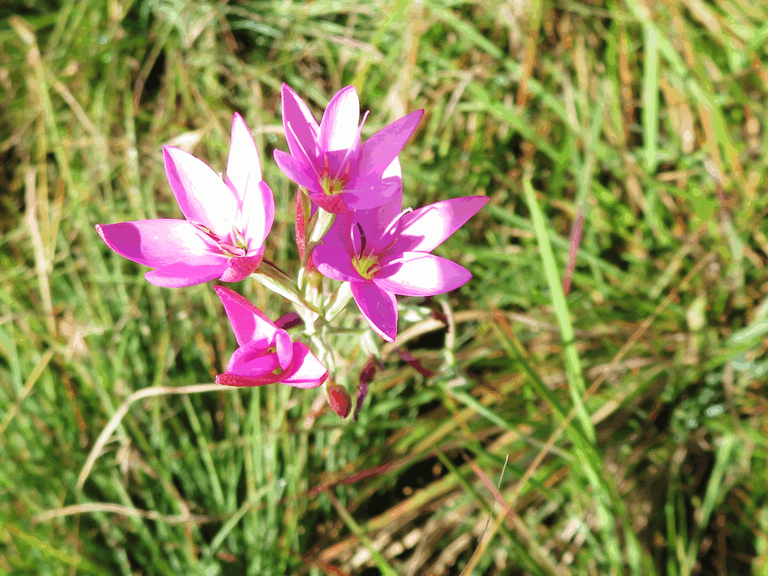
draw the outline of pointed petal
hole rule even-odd
[[[359,99],[354,86],[348,86],[339,91],[330,101],[324,113],[320,126],[320,143],[324,152],[355,149],[359,143],[359,135],[358,126],[360,119],[360,112]]]
[[[338,217],[320,245],[316,247],[312,255],[314,263],[320,273],[327,277],[341,281],[359,282],[363,280],[351,262],[354,257],[350,225],[352,219],[351,214]]]
[[[346,186],[343,193],[345,204],[349,210],[368,210],[389,203],[398,196],[402,194],[402,180],[399,178],[391,178],[384,180],[377,177],[361,179],[356,180],[353,184]]]
[[[356,270],[352,264],[350,257],[345,255],[333,254],[326,250],[321,251],[320,246],[314,251],[312,256],[317,269],[322,275],[337,281],[346,282],[359,282],[364,280]]]
[[[394,294],[387,292],[372,282],[352,282],[351,287],[353,296],[362,314],[373,330],[389,342],[393,342],[396,336],[398,315],[397,302]]]
[[[274,373],[279,366],[278,360],[276,354],[272,353],[260,356],[256,356],[246,361],[241,361],[234,365],[231,360],[227,369],[227,373],[244,376],[268,379],[272,379],[272,381],[278,381]]]
[[[274,325],[260,310],[244,297],[229,289],[222,286],[215,286],[214,289],[221,300],[231,324],[238,344],[243,346],[253,341],[262,340],[273,341],[277,329]]]
[[[408,296],[430,296],[450,291],[461,286],[471,279],[472,275],[466,269],[452,261],[430,254],[411,252],[403,254],[403,259],[400,263],[385,267],[381,270],[374,280],[377,285],[385,291]]]
[[[279,150],[275,150],[273,157],[280,170],[291,180],[300,186],[312,191],[322,192],[316,175],[310,166],[305,165],[296,160],[294,157]]]
[[[425,111],[421,110],[410,113],[385,127],[362,144],[359,159],[355,168],[355,178],[370,173],[381,175],[399,154],[416,129]]]
[[[146,273],[145,278],[151,283],[158,286],[172,288],[178,288],[191,286],[204,283],[219,277],[226,269],[227,264],[225,258],[220,264],[204,265],[197,265],[185,263],[177,263],[168,265]]]
[[[285,330],[278,330],[276,334],[275,341],[276,353],[278,358],[279,364],[282,369],[287,370],[291,364],[293,355],[293,344],[289,335]]]
[[[192,222],[202,224],[223,238],[230,232],[237,213],[237,200],[232,192],[215,172],[199,159],[177,148],[164,145],[163,150],[167,177],[177,201],[186,219]]]
[[[103,241],[113,250],[122,256],[140,264],[153,267],[160,267],[182,261],[199,264],[212,264],[226,259],[220,252],[217,245],[206,235],[185,220],[167,219],[154,219],[103,225],[96,225],[96,229]]]
[[[430,252],[444,241],[463,225],[489,201],[488,197],[480,196],[473,196],[452,199],[435,203],[418,209],[403,216],[400,229],[400,236],[397,243],[397,249],[404,252],[411,251]]]
[[[390,164],[384,171],[381,178],[385,179],[394,177],[402,179],[402,174],[401,165],[398,157],[395,157],[393,161]]]
[[[298,157],[308,153],[313,161],[318,160],[317,145],[320,129],[311,112],[305,103],[287,84],[282,84],[282,101],[283,121],[288,145],[291,155]]]
[[[255,142],[249,129],[241,115],[235,111],[233,118],[231,133],[231,140],[227,166],[227,177],[237,195],[238,199],[242,202],[247,186],[262,180],[260,162]]]
[[[260,253],[253,255],[229,258],[226,269],[222,274],[220,278],[223,282],[239,282],[247,277],[258,268],[263,258],[263,246]]]
[[[402,189],[398,188],[393,196],[386,202],[374,208],[365,210],[358,210],[354,211],[354,220],[351,226],[356,235],[358,235],[361,228],[365,238],[365,254],[378,253],[385,248],[387,244],[391,242],[391,235],[389,229],[393,221],[399,217],[402,209]],[[338,235],[342,234],[342,230],[334,230]],[[341,221],[337,218],[334,227]],[[349,231],[346,236],[349,237]]]
[[[293,358],[290,370],[281,377],[279,377],[279,382],[298,388],[313,388],[321,385],[327,379],[328,371],[312,352],[304,344],[297,342],[293,342]]]
[[[264,181],[257,181],[249,183],[241,208],[239,222],[239,226],[248,243],[248,252],[262,250],[266,238],[271,230],[274,221],[275,211],[274,196],[269,186]]]
[[[232,355],[228,363],[226,372],[239,375],[257,377],[266,377],[272,373],[278,366],[278,362],[276,354],[267,352],[270,343],[266,340],[255,340],[238,348]]]

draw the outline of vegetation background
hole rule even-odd
[[[767,156],[768,3],[750,0],[558,0],[414,1],[4,0],[0,13],[0,573],[39,575],[390,575],[688,575],[768,574],[768,429],[766,391],[768,317]],[[281,81],[293,86],[318,113],[341,86],[355,84],[370,115],[366,135],[412,109],[427,109],[420,129],[401,156],[407,204],[415,206],[462,195],[487,194],[492,202],[438,251],[472,269],[474,281],[444,298],[411,303],[397,347],[386,347],[359,422],[342,421],[310,392],[279,386],[232,390],[208,386],[234,348],[234,339],[210,285],[172,291],[147,284],[141,268],[108,251],[93,224],[180,214],[163,175],[161,145],[172,141],[223,169],[231,115],[240,110],[254,131],[279,209],[268,256],[289,268],[294,260],[292,186],[270,161],[273,148],[285,148],[278,101]],[[273,315],[288,309],[278,298],[247,282],[236,287]],[[350,342],[348,377],[354,385],[366,356]]]

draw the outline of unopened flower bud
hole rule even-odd
[[[351,399],[345,388],[337,384],[332,384],[327,386],[326,390],[330,406],[333,410],[340,418],[344,419],[349,415],[351,408]]]

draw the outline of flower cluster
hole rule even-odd
[[[361,120],[358,95],[354,87],[346,87],[333,97],[318,124],[304,101],[287,84],[282,87],[283,122],[289,153],[276,150],[273,158],[282,172],[299,186],[296,205],[296,237],[301,261],[296,282],[264,257],[265,243],[276,213],[273,192],[263,180],[256,144],[243,118],[235,112],[232,124],[231,145],[225,174],[219,175],[193,155],[171,146],[163,147],[166,176],[185,219],[155,219],[95,226],[100,236],[111,249],[134,262],[154,268],[145,274],[148,282],[165,287],[184,287],[211,281],[235,282],[251,277],[294,303],[297,312],[274,323],[247,299],[222,285],[214,287],[232,326],[239,347],[233,354],[224,373],[217,376],[216,383],[233,386],[258,386],[277,382],[305,389],[325,384],[330,405],[343,418],[349,413],[350,401],[345,389],[328,376],[336,353],[327,343],[328,326],[352,298],[371,329],[391,343],[397,335],[398,311],[396,295],[428,297],[458,288],[472,277],[465,267],[430,253],[485,205],[487,197],[475,196],[447,200],[414,210],[402,210],[402,180],[398,155],[418,127],[423,109],[396,120],[362,143],[361,133],[367,114]],[[303,333],[315,351],[302,342],[294,342],[287,330],[293,319],[303,321]],[[332,293],[325,278],[343,283]]]

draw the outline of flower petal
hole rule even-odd
[[[292,156],[279,150],[275,150],[273,156],[276,163],[281,171],[291,180],[300,186],[312,191],[322,192],[322,190],[316,176],[311,167],[301,163]]]
[[[404,254],[400,262],[383,268],[373,281],[382,289],[397,294],[411,296],[430,296],[450,291],[461,286],[471,279],[472,275],[466,269],[452,261],[430,254],[411,252]]]
[[[238,348],[232,355],[227,365],[227,373],[249,376],[262,377],[272,373],[278,365],[277,357],[275,353],[267,353],[271,341],[263,339],[261,340],[255,340]]]
[[[275,210],[274,196],[269,186],[264,181],[257,181],[252,183],[249,182],[240,211],[239,227],[248,243],[248,251],[250,256],[251,251],[257,252],[263,249],[264,242],[270,231],[274,222]]]
[[[282,88],[282,104],[283,120],[287,143],[292,156],[299,157],[309,154],[312,161],[316,163],[318,156],[317,145],[320,129],[307,105],[287,84],[283,83]]]
[[[231,132],[231,140],[227,166],[227,178],[241,203],[243,201],[247,186],[252,185],[262,180],[262,176],[259,157],[255,142],[246,123],[240,114],[235,112],[233,118]]]
[[[304,344],[297,342],[293,342],[293,358],[290,370],[283,375],[277,381],[298,388],[313,388],[321,385],[327,379],[328,371],[312,352]]]
[[[226,270],[221,275],[220,279],[225,282],[239,282],[247,277],[258,268],[263,258],[263,246],[260,252],[253,255],[238,257],[231,257],[228,261]]]
[[[362,314],[373,330],[389,342],[393,342],[396,336],[398,316],[397,302],[395,296],[381,288],[375,282],[351,282],[351,288],[353,296]]]
[[[276,352],[279,364],[283,370],[287,370],[291,364],[293,356],[293,344],[289,335],[285,330],[280,329],[276,332],[275,341]]]
[[[313,261],[319,272],[329,278],[341,281],[359,282],[363,280],[352,263],[354,249],[352,245],[352,239],[350,233],[351,214],[338,216],[331,229],[324,237],[322,243],[316,247],[312,255]]]
[[[202,224],[222,238],[230,232],[237,213],[237,200],[232,192],[215,172],[203,162],[192,155],[172,146],[163,146],[166,174],[177,201],[186,219],[194,223]]]
[[[204,283],[219,277],[226,269],[227,263],[225,258],[220,264],[204,265],[198,265],[180,262],[168,265],[146,273],[145,278],[151,283],[158,286],[172,288],[178,288],[191,286]]]
[[[354,221],[352,225],[357,234],[361,228],[366,239],[365,254],[379,254],[391,241],[391,235],[390,230],[392,222],[400,216],[402,205],[402,188],[398,188],[395,194],[386,202],[375,208],[364,210],[358,210],[354,212]]]
[[[230,364],[227,369],[227,373],[233,374],[241,376],[245,376],[276,380],[278,380],[274,373],[279,366],[277,355],[273,353],[253,357],[249,360],[233,364],[230,360]]]
[[[360,119],[360,112],[359,99],[354,86],[348,86],[339,91],[330,101],[324,113],[320,126],[320,143],[323,151],[327,152],[356,149],[359,144],[359,133],[358,126]]]
[[[488,197],[482,196],[471,196],[442,201],[418,209],[402,216],[396,249],[402,252],[409,251],[430,252],[444,241],[462,226],[488,202]]]
[[[215,286],[214,289],[221,300],[231,324],[238,344],[242,346],[256,340],[265,340],[272,342],[278,329],[260,310],[244,297],[229,289],[222,286]]]
[[[399,178],[389,178],[384,180],[378,177],[358,179],[352,184],[345,186],[343,194],[345,203],[349,210],[368,210],[388,203],[402,193],[402,180]]]
[[[113,250],[122,256],[140,264],[152,267],[161,267],[181,261],[198,264],[213,264],[226,259],[220,252],[214,241],[187,221],[174,219],[154,219],[103,225],[96,225],[96,229],[103,241]]]
[[[354,169],[355,173],[350,175],[350,179],[360,177],[370,173],[381,175],[399,154],[416,129],[424,113],[423,109],[411,113],[386,126],[362,144],[359,159]]]

